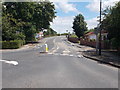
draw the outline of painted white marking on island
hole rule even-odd
[[[2,62],[14,65],[16,65],[14,66],[18,65],[18,62],[16,61],[12,61],[4,60],[0,60]]]

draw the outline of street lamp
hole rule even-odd
[[[101,55],[101,29],[102,31],[101,24],[101,10],[102,0],[100,0],[100,30],[99,43],[99,55]]]

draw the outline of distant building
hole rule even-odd
[[[41,39],[42,39],[44,35],[43,32],[39,32],[38,34],[37,32],[36,38],[40,40]]]

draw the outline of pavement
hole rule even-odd
[[[5,88],[93,88],[92,90],[96,90],[95,88],[118,88],[118,69],[101,63],[99,63],[90,59],[83,57],[82,53],[85,49],[87,50],[86,46],[82,46],[76,45],[67,41],[67,39],[63,36],[60,36],[56,37],[52,37],[44,39],[44,42],[41,42],[37,45],[32,48],[24,49],[25,50],[11,51],[2,51],[2,87]],[[48,45],[49,50],[48,53],[39,53],[44,49],[43,45],[45,44],[49,44]]]
[[[14,51],[19,51],[28,49],[33,48],[38,45],[45,43],[46,38],[44,39],[42,39],[37,42],[39,43],[29,44],[23,45],[23,46],[17,49],[0,49],[0,52],[6,52],[11,51],[9,52]]]
[[[87,46],[78,44],[79,43],[73,43],[68,41],[68,43],[69,43],[74,46],[76,46],[82,49],[83,52],[82,53],[83,56],[92,60],[98,61],[100,63],[107,64],[113,66],[117,68],[120,68],[120,55],[114,50],[103,50],[102,49],[101,56],[96,53],[96,49],[92,47]]]
[[[96,51],[92,50],[93,51],[89,50],[88,51],[84,51],[83,54],[84,57],[89,58],[93,60],[95,60],[99,62],[100,63],[102,63],[110,65],[115,67],[120,68],[120,56],[112,54],[113,53],[102,51],[102,55],[100,57],[97,53],[96,55]]]

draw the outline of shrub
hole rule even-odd
[[[23,40],[16,40],[12,41],[1,41],[0,44],[2,44],[2,49],[15,49],[19,48],[25,44],[25,41]]]
[[[94,39],[90,39],[90,43],[91,42],[97,41]]]
[[[118,39],[114,38],[111,39],[112,44],[112,48],[113,47],[117,49],[119,49],[120,45],[120,41]]]
[[[70,37],[77,38],[78,38],[77,35],[73,34],[71,35],[70,36]]]

